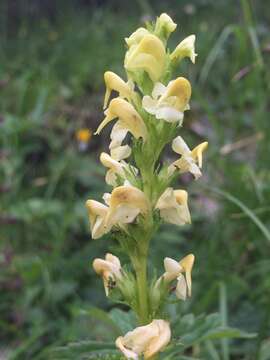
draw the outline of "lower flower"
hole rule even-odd
[[[124,355],[128,359],[139,359],[139,356],[143,355],[144,359],[148,359],[161,351],[167,346],[170,341],[171,337],[171,332],[169,323],[167,321],[160,319],[154,319],[150,324],[143,326],[138,327],[133,330],[129,332],[124,336],[118,337],[116,340],[116,345]]]

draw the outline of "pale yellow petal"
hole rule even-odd
[[[174,61],[176,60],[179,61],[186,57],[189,57],[193,64],[194,62],[195,64],[195,59],[197,55],[195,52],[195,44],[196,36],[194,35],[190,35],[181,42],[179,44],[175,49],[170,56],[170,59]]]
[[[188,292],[188,296],[191,296],[192,286],[191,274],[195,259],[195,257],[193,254],[189,254],[180,261],[179,264],[184,268],[186,280]]]
[[[178,298],[185,301],[187,296],[187,285],[185,277],[181,274],[180,274],[177,279],[177,283],[176,290],[175,290],[177,298]]]
[[[164,46],[160,39],[154,35],[150,34],[144,36],[141,40],[138,45],[132,47],[126,55],[125,62],[125,67],[128,71],[132,71],[140,69],[146,71],[153,82],[157,82],[160,78],[164,70],[165,65],[166,53]]]
[[[203,152],[207,149],[208,145],[208,142],[204,142],[196,146],[192,151],[192,156],[195,161],[197,161],[199,167],[201,168],[202,166],[202,156]]]
[[[113,90],[119,93],[120,98],[125,98],[129,100],[132,96],[132,88],[131,88],[129,83],[127,83],[121,79],[118,75],[110,71],[106,71],[104,74],[104,79],[106,87],[106,91],[104,101],[104,108],[106,108],[110,97],[111,91]]]
[[[145,352],[144,353],[144,359],[148,359],[152,357],[156,354],[160,352],[169,344],[171,337],[171,333],[170,326],[168,322],[164,320],[153,320],[152,324],[153,324],[158,327],[158,335],[152,338],[152,339]]]

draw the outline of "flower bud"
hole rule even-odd
[[[155,27],[155,34],[158,36],[167,40],[172,32],[176,30],[177,24],[173,22],[173,21],[169,15],[165,13],[162,13],[157,19]]]

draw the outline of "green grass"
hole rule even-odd
[[[1,27],[2,31],[0,59],[1,158],[0,257],[0,343],[15,350],[11,359],[47,359],[50,347],[65,344],[70,341],[99,340],[113,341],[113,331],[105,333],[106,326],[110,327],[108,317],[101,313],[95,319],[90,307],[99,306],[108,311],[115,305],[104,298],[101,281],[94,275],[90,265],[93,258],[102,255],[108,246],[117,251],[109,238],[95,241],[90,239],[88,224],[84,203],[88,197],[98,198],[104,191],[103,179],[104,171],[98,163],[98,153],[106,147],[108,132],[100,139],[92,138],[87,152],[80,152],[75,137],[76,129],[87,126],[94,130],[102,117],[103,73],[107,68],[119,73],[125,49],[123,39],[139,25],[141,12],[150,7],[154,14],[166,10],[180,26],[172,40],[173,45],[191,32],[197,35],[198,60],[195,66],[184,64],[178,71],[191,79],[193,86],[192,111],[187,115],[185,132],[191,145],[207,139],[210,145],[204,164],[204,178],[191,185],[179,181],[179,186],[190,188],[193,226],[182,229],[164,226],[151,250],[151,262],[161,271],[164,254],[174,256],[178,252],[179,258],[187,252],[195,252],[194,293],[191,301],[179,306],[182,315],[191,312],[197,315],[221,310],[222,320],[247,332],[258,332],[257,338],[246,340],[223,340],[217,344],[206,339],[208,354],[201,353],[202,358],[260,360],[268,360],[270,317],[270,263],[269,256],[270,174],[269,157],[270,149],[269,102],[270,64],[269,45],[270,41],[269,16],[266,3],[250,3],[246,0],[241,2],[193,1],[194,15],[187,15],[187,1],[174,1],[165,6],[160,3],[137,1],[130,9],[124,5],[120,12],[115,1],[110,7],[83,9],[72,13],[67,9],[52,22],[43,18],[35,21],[25,17],[9,35],[2,15]],[[226,155],[221,149],[228,144],[233,144]],[[234,143],[243,139],[242,147],[234,148]],[[251,136],[253,141],[244,141]]]

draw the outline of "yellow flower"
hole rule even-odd
[[[195,64],[195,59],[197,55],[195,52],[195,44],[196,36],[194,35],[190,35],[181,42],[178,45],[175,49],[170,55],[170,59],[173,61],[181,61],[184,57],[189,57],[193,64],[194,62]]]
[[[176,295],[179,299],[185,300],[188,295],[190,298],[192,291],[192,283],[191,274],[195,258],[193,254],[189,254],[180,261],[178,262],[173,259],[166,257],[164,260],[164,264],[165,272],[162,277],[158,279],[156,286],[160,284],[161,280],[165,282],[165,283],[169,283],[177,278]]]
[[[146,214],[149,210],[149,202],[145,195],[142,191],[135,187],[128,184],[122,186],[116,187],[112,192],[109,201],[109,211],[107,215],[106,222],[107,226],[111,227],[116,224],[125,224],[133,222],[139,214]]]
[[[162,13],[157,19],[155,27],[155,34],[162,36],[162,35],[167,39],[173,31],[175,31],[177,24],[173,22],[173,21],[169,15],[165,13]]]
[[[208,146],[208,142],[204,142],[200,144],[191,151],[181,136],[177,136],[173,141],[172,145],[172,149],[177,153],[181,155],[181,158],[169,166],[168,171],[170,176],[176,169],[176,168],[180,170],[180,173],[191,172],[194,176],[196,180],[202,175],[200,169],[202,166],[202,153],[206,150]]]
[[[153,82],[157,82],[161,77],[163,73],[165,67],[166,53],[165,48],[163,44],[159,38],[154,35],[150,34],[145,34],[142,38],[138,44],[132,45],[126,54],[124,66],[125,66],[126,70],[131,72],[139,70],[145,71]]]
[[[171,337],[171,332],[169,323],[167,321],[159,319],[154,319],[150,324],[143,326],[137,327],[132,331],[128,332],[125,336],[121,336],[116,339],[116,345],[124,355],[128,359],[133,359],[138,360],[141,355],[143,355],[144,359],[148,359],[152,357],[161,351],[167,346],[170,341]]]
[[[143,120],[139,114],[132,105],[125,100],[118,97],[118,98],[113,99],[110,103],[108,108],[105,112],[106,117],[99,126],[95,134],[99,134],[104,127],[111,121],[116,118],[118,118],[118,127],[130,132],[136,139],[142,137],[145,142],[147,135],[147,130]]]
[[[167,188],[164,192],[160,197],[157,203],[155,209],[159,209],[161,218],[165,221],[177,225],[183,225],[189,223],[191,223],[191,219],[189,210],[188,205],[188,193],[184,190],[173,190],[173,188]]]
[[[81,128],[83,129],[79,129],[76,133],[76,138],[78,142],[88,143],[92,136],[92,131],[86,128]]]
[[[142,27],[140,27],[127,38],[125,38],[125,40],[129,48],[134,45],[137,45],[145,36],[150,34],[150,32],[146,29]]]
[[[104,100],[104,104],[103,108],[105,109],[107,106],[111,93],[112,89],[113,90],[119,93],[120,98],[122,98],[126,99],[130,101],[130,100],[132,96],[134,86],[131,81],[125,82],[116,74],[110,71],[106,71],[104,74],[104,79],[106,87],[106,90]]]
[[[143,97],[142,104],[145,110],[149,113],[156,116],[157,119],[162,119],[168,122],[179,122],[181,125],[183,118],[184,114],[183,114],[185,110],[189,109],[189,102],[191,95],[191,86],[188,80],[182,77],[180,77],[168,83],[167,87],[160,83],[156,83],[152,93],[152,97],[147,95]]]
[[[124,185],[116,187],[111,194],[106,192],[103,196],[106,205],[94,200],[86,200],[86,206],[88,210],[90,224],[92,236],[93,239],[97,239],[110,231],[113,226],[119,226],[121,227],[126,224],[133,222],[139,214],[146,214],[150,209],[149,202],[145,195],[142,191],[125,181]]]
[[[115,256],[109,253],[107,253],[105,257],[105,260],[98,258],[93,261],[93,267],[96,273],[102,277],[103,279],[104,287],[106,295],[108,297],[110,286],[114,286],[114,283],[122,277],[120,260]]]
[[[86,207],[88,211],[89,218],[92,237],[94,239],[96,239],[102,236],[108,232],[109,232],[111,228],[109,228],[106,224],[106,218],[109,210],[108,206],[105,205],[97,201],[93,200],[87,200],[86,203]]]
[[[125,165],[115,160],[109,155],[104,152],[102,152],[100,156],[100,160],[103,165],[109,169],[106,174],[105,180],[107,184],[114,186],[116,185],[117,181],[117,175],[123,178],[125,177],[125,174],[124,169]]]

